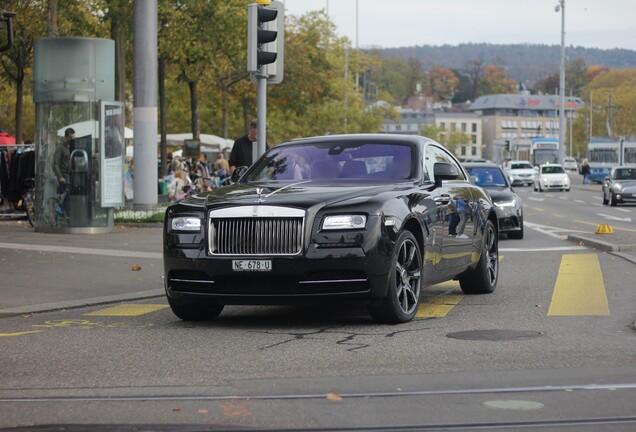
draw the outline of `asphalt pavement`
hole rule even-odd
[[[116,226],[114,232],[106,234],[51,234],[35,232],[25,220],[0,220],[0,317],[13,316],[127,301],[164,296],[162,251],[162,228],[161,224],[138,226]],[[591,226],[590,232],[567,236],[570,241],[616,255],[636,264],[636,231],[615,230],[610,234],[596,234]],[[589,185],[573,184],[572,187],[600,192],[600,186],[596,184]],[[573,183],[578,180],[574,174]]]

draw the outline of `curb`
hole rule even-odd
[[[585,236],[574,234],[569,234],[566,238],[570,241],[577,242],[582,245],[592,247],[603,251],[610,252],[621,252],[636,251],[636,244],[620,244],[612,243]]]
[[[0,309],[0,318],[11,317],[27,314],[39,313],[57,311],[67,309],[73,309],[115,303],[130,300],[140,300],[160,297],[164,297],[165,293],[164,289],[156,289],[145,291],[125,294],[74,300],[17,307],[13,308]]]

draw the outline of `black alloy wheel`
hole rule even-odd
[[[404,323],[412,320],[417,312],[421,293],[422,257],[419,245],[411,232],[405,231],[399,235],[395,245],[387,295],[379,306],[369,306],[369,313],[376,322],[391,324]]]
[[[499,262],[498,249],[498,234],[492,222],[493,221],[487,220],[484,229],[482,250],[480,259],[474,271],[470,272],[459,279],[461,289],[466,294],[481,294],[492,293],[496,288],[498,280],[498,266]]]

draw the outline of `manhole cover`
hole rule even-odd
[[[474,330],[470,331],[467,331],[451,333],[447,334],[447,337],[456,339],[469,340],[507,341],[514,340],[527,339],[542,336],[543,332],[531,331],[505,330]]]

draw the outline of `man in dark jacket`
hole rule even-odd
[[[244,136],[237,139],[234,143],[231,151],[229,160],[230,170],[230,174],[234,172],[237,167],[242,166],[250,166],[253,162],[252,151],[253,153],[253,144],[257,139],[257,122],[253,120],[250,124],[248,133]]]

